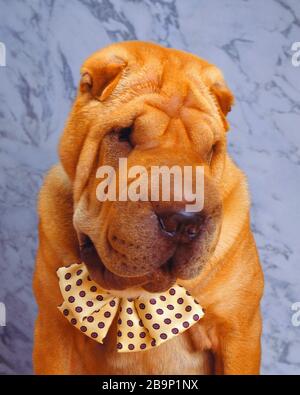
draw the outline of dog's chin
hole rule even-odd
[[[154,272],[148,273],[142,276],[131,277],[121,276],[110,271],[104,264],[98,254],[93,244],[91,243],[81,248],[81,259],[87,267],[91,279],[97,283],[102,288],[106,290],[116,290],[120,291],[126,289],[139,287],[149,292],[163,292],[167,290],[175,283],[176,279],[169,269],[171,265],[170,261],[164,264]]]

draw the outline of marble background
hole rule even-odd
[[[291,324],[291,304],[300,300],[300,245],[299,241],[300,227],[299,192],[300,170],[300,67],[293,67],[291,61],[291,46],[294,41],[300,41],[300,0],[212,0],[39,0],[0,0],[0,41],[5,43],[7,50],[7,67],[0,67],[0,243],[0,301],[5,303],[7,310],[7,327],[0,327],[0,373],[31,373],[32,332],[36,311],[31,289],[31,281],[37,241],[36,196],[46,171],[57,160],[56,145],[75,93],[79,77],[79,65],[93,51],[113,41],[136,39],[153,41],[193,52],[217,64],[223,71],[228,82],[236,97],[236,104],[230,116],[229,149],[234,159],[247,174],[253,201],[252,212],[252,225],[264,269],[266,284],[263,306],[264,327],[262,372],[266,374],[300,373],[300,328]]]

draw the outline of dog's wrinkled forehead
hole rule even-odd
[[[221,72],[215,66],[196,56],[182,51],[162,47],[156,44],[136,42],[126,42],[112,45],[97,52],[87,59],[81,70],[82,77],[80,87],[81,92],[89,92],[100,101],[104,102],[110,98],[115,98],[122,94],[121,100],[126,101],[137,94],[155,92],[163,93],[170,97],[174,96],[183,98],[191,85],[197,86],[202,96],[208,97],[218,108],[221,114],[226,115],[230,109],[233,99],[232,95],[225,83]]]
[[[84,64],[81,71],[82,75],[81,86],[84,90],[90,90],[94,97],[98,98],[101,102],[105,102],[108,98],[112,98],[122,94],[121,101],[127,101],[136,94],[161,92],[163,87],[168,83],[167,70],[175,72],[176,65],[172,63],[171,59],[166,58],[166,54],[158,48],[154,47],[152,51],[147,53],[144,47],[133,48],[126,46],[126,50],[121,46],[118,45],[107,48],[92,55]],[[183,79],[177,87],[177,95],[183,85]]]

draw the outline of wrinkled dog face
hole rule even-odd
[[[178,279],[190,279],[198,275],[212,253],[217,242],[222,220],[221,181],[226,152],[226,135],[227,123],[225,117],[230,108],[232,97],[217,68],[190,54],[143,42],[127,42],[113,45],[92,55],[83,66],[79,92],[68,121],[60,145],[61,162],[73,183],[74,197],[74,211],[73,222],[78,235],[83,261],[87,264],[91,277],[106,289],[123,289],[138,285],[151,292],[164,291]],[[137,165],[144,166],[149,173],[151,166],[204,166],[204,208],[198,213],[186,213],[186,201],[110,201],[100,202],[95,194],[100,181],[95,177],[99,166],[108,165],[119,171],[119,158],[127,158],[129,167]]]

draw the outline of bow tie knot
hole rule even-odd
[[[102,344],[115,317],[118,316],[117,327],[117,348],[118,352],[142,351],[155,347],[181,333],[200,320],[204,314],[200,305],[185,288],[179,285],[175,285],[166,292],[153,294],[146,293],[136,298],[120,298],[99,288],[97,284],[89,278],[87,267],[83,263],[59,268],[57,272],[60,288],[64,301],[58,308],[71,324],[83,333],[98,342]]]

